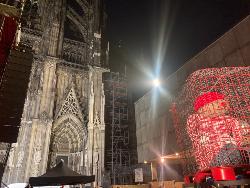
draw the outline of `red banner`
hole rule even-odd
[[[17,23],[15,19],[11,17],[3,17],[3,19],[0,38],[0,76],[2,76],[3,71],[6,64],[7,59],[10,52],[10,50],[14,41],[17,28]]]

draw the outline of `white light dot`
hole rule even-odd
[[[165,160],[162,156],[161,159],[162,164]]]
[[[159,87],[160,85],[160,83],[159,78],[158,80],[157,78],[153,80],[153,84],[155,87]]]

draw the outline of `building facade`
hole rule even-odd
[[[103,72],[107,72],[105,55],[108,53],[105,49],[103,37],[104,20],[105,14],[103,10],[103,2],[100,0],[77,0],[73,1],[59,0],[52,0],[48,1],[44,0],[32,1],[27,0],[25,4],[21,22],[21,29],[18,36],[20,40],[18,45],[25,49],[32,49],[34,55],[31,75],[18,136],[17,143],[12,145],[4,175],[3,180],[7,184],[19,182],[27,182],[29,177],[42,175],[50,167],[54,166],[59,160],[63,159],[68,166],[79,173],[87,175],[96,175],[96,184],[101,186],[104,169],[104,149],[105,133],[104,110],[105,99],[102,78]]]

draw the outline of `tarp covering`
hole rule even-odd
[[[68,185],[85,184],[90,183],[95,181],[95,176],[84,176],[77,173],[70,169],[65,165],[63,161],[59,162],[54,168],[49,169],[44,175],[37,177],[31,177],[29,180],[30,187],[31,186],[49,186],[64,185]]]

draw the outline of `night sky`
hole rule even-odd
[[[124,71],[125,63],[127,68],[127,72],[129,79],[129,85],[135,100],[149,90],[151,86],[147,84],[150,79],[149,72],[155,75],[160,74],[163,79],[181,67],[185,62],[214,41],[238,22],[248,15],[250,8],[250,0],[106,0],[106,9],[108,16],[107,29],[106,33],[107,37],[110,42],[110,62],[111,70],[116,71]]]

